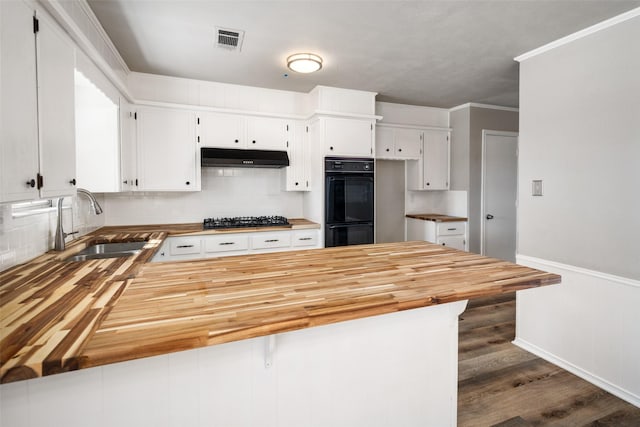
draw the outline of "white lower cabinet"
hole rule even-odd
[[[406,218],[406,223],[407,241],[418,240],[422,240],[461,250],[467,250],[466,235],[466,221],[438,222],[412,218]]]
[[[270,252],[319,248],[319,229],[307,229],[305,230],[295,230],[227,233],[216,235],[202,235],[167,237],[151,261],[155,262],[186,260]]]
[[[207,257],[211,254],[217,254],[214,256],[223,256],[221,255],[228,252],[245,251],[249,250],[249,236],[245,234],[227,234],[229,235],[215,236],[203,236],[202,238],[204,245],[204,251]]]

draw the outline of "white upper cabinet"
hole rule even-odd
[[[424,130],[423,134],[422,157],[417,161],[408,162],[407,167],[407,184],[409,190],[449,190],[450,160],[450,149],[449,138],[450,132],[447,130]]]
[[[5,201],[27,200],[39,197],[54,197],[75,194],[74,69],[75,62],[74,47],[70,39],[46,15],[34,19],[35,11],[23,2],[0,2],[2,58],[1,62],[2,134],[2,182],[0,200]]]
[[[341,118],[327,117],[322,119],[324,122],[324,137],[325,155],[330,156],[363,157],[373,157],[373,128],[374,122],[370,120],[351,119]]]
[[[272,150],[286,150],[287,146],[289,121],[283,119],[267,117],[246,116],[231,114],[203,112],[198,114],[197,121],[197,136],[202,147],[249,149]]]
[[[418,129],[398,128],[394,130],[394,153],[396,158],[403,159],[419,159],[421,156],[421,144],[424,132]]]
[[[37,34],[38,111],[39,121],[40,155],[40,172],[44,179],[41,195],[47,197],[75,194],[76,176],[75,126],[74,115],[75,108],[74,85],[75,52],[73,44],[54,23],[43,17],[39,19],[39,30]]]
[[[120,149],[121,191],[132,191],[136,190],[138,185],[137,168],[137,130],[136,123],[137,114],[133,105],[120,98]]]
[[[289,130],[289,138],[287,150],[289,158],[290,164],[285,170],[285,187],[286,191],[310,191],[310,161],[309,140],[306,132],[304,123],[300,121],[296,121],[290,123]]]
[[[0,159],[0,202],[35,199],[39,195],[37,184],[39,171],[38,158],[37,110],[36,73],[36,60],[34,48],[34,40],[33,21],[34,11],[23,2],[10,2],[0,1]]]
[[[229,148],[246,148],[245,127],[245,120],[243,116],[231,114],[200,112],[197,118],[197,134],[201,147]]]
[[[200,156],[195,134],[196,118],[193,111],[164,108],[142,107],[137,109],[138,182],[138,190],[147,191],[200,191]]]
[[[419,129],[405,128],[398,128],[381,125],[376,126],[376,158],[383,159],[403,160],[410,159],[419,159],[421,156],[421,144],[423,135],[423,131]]]
[[[274,150],[286,150],[287,146],[289,125],[288,121],[280,118],[258,117],[246,117],[247,129],[247,149]]]

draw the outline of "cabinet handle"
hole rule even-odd
[[[312,240],[312,238],[310,237],[302,237],[304,238],[299,238],[300,241],[305,241]]]
[[[426,182],[426,185],[428,186],[431,184],[428,182]]]
[[[26,185],[29,187],[34,188],[36,184],[36,183],[35,179],[32,179],[28,181],[27,180]]]
[[[237,143],[240,141],[237,139],[235,139],[234,142]]]
[[[391,150],[388,148],[387,147],[386,152],[389,152]]]
[[[268,239],[264,241],[266,243],[277,242],[280,240],[278,239]]]
[[[297,182],[295,182],[295,186],[298,186],[300,184]]]
[[[456,228],[449,228],[446,230],[450,231],[454,231],[458,229]]]
[[[330,151],[333,151],[334,149],[334,147],[332,146],[330,146]]]
[[[124,180],[123,183],[124,184],[128,184],[128,180]]]
[[[491,214],[487,214],[486,217],[487,220],[490,220],[494,218],[495,217]]]
[[[402,149],[400,148],[397,150],[400,152],[402,152]]]
[[[186,185],[190,185],[190,181],[186,181]]]
[[[233,245],[236,243],[234,242],[220,242],[219,245]]]
[[[190,248],[194,247],[194,245],[177,245],[176,248]]]
[[[69,181],[70,184],[75,186],[76,184],[76,179],[74,178]]]
[[[256,144],[256,140],[252,140],[252,143],[255,144]]]

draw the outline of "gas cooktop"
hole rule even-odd
[[[258,217],[244,217],[222,218],[207,218],[203,220],[203,229],[241,228],[252,227],[285,226],[290,225],[286,217],[278,216],[260,216]]]

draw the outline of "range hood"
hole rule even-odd
[[[201,148],[201,165],[204,167],[244,167],[267,168],[281,168],[289,166],[289,159],[286,151],[249,150],[239,149]]]

